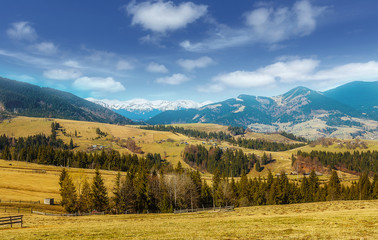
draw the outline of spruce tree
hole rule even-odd
[[[92,209],[92,196],[90,184],[88,182],[86,178],[85,178],[83,182],[83,183],[80,196],[79,197],[78,210],[82,213],[87,213],[91,211]]]
[[[59,184],[61,189],[62,187],[63,182],[67,175],[68,174],[65,168],[63,168],[59,178]]]
[[[62,183],[62,188],[61,186],[60,192],[62,200],[61,199],[61,204],[65,209],[68,213],[73,213],[77,211],[77,194],[76,189],[70,177],[67,172],[67,174]]]
[[[117,213],[121,211],[121,174],[119,171],[118,174],[116,176],[115,183],[113,189],[113,194],[114,196],[112,198],[114,206],[114,210],[115,209]]]
[[[93,179],[92,188],[92,200],[93,208],[98,211],[105,211],[107,210],[109,205],[109,201],[107,193],[107,190],[104,184],[104,182],[98,168],[96,168],[95,173],[95,175]]]
[[[336,171],[333,171],[327,187],[328,193],[327,200],[336,200],[340,198],[341,188],[340,180]]]
[[[261,170],[260,162],[258,159],[255,164],[255,170],[258,172],[262,171]]]

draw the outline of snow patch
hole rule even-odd
[[[119,110],[121,109],[129,111],[151,111],[156,110],[165,111],[169,110],[190,109],[197,109],[203,106],[207,105],[212,102],[206,101],[201,103],[190,100],[179,100],[175,101],[159,100],[150,101],[145,99],[134,99],[126,101],[103,99],[85,98],[87,100],[100,105],[109,109]]]
[[[232,112],[234,113],[236,113],[243,112],[245,110],[245,106],[243,105],[241,106],[236,110]]]

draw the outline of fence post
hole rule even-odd
[[[12,216],[10,216],[10,221],[11,227],[12,229],[12,223],[13,225],[12,220]]]

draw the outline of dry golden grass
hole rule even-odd
[[[23,162],[0,160],[0,200],[7,200],[38,201],[43,201],[44,198],[53,198],[60,201],[59,186],[58,182],[59,180],[59,176],[62,169],[61,167],[56,167]],[[74,168],[67,169],[77,186],[79,186],[79,182],[85,178],[90,182],[94,175],[94,170]],[[100,170],[108,190],[111,190],[114,184],[117,172],[112,171]],[[42,169],[46,173],[40,173]]]
[[[182,214],[155,214],[133,215],[69,217],[57,217],[26,214],[24,228],[0,228],[0,239],[378,239],[378,201],[340,201],[338,202],[327,202],[289,205],[273,206],[264,206],[239,208],[232,212],[209,212]]]

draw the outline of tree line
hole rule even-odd
[[[192,129],[188,129],[181,127],[176,127],[168,125],[149,125],[147,126],[142,126],[140,127],[141,129],[158,131],[164,131],[178,133],[191,137],[199,138],[204,139],[209,139],[222,140],[224,141],[231,138],[233,137],[231,135],[227,133],[222,131],[216,132],[210,132],[208,133],[204,131],[200,131]]]
[[[216,170],[220,171],[221,175],[229,177],[238,177],[243,172],[249,172],[257,160],[257,156],[255,154],[251,154],[247,155],[242,150],[224,149],[217,147],[211,147],[208,151],[205,146],[199,145],[191,145],[185,147],[183,154],[183,160],[191,166],[191,167],[200,169],[202,171],[207,171],[213,174]]]
[[[309,177],[304,176],[299,182],[289,180],[284,172],[275,178],[270,171],[266,179],[258,178],[251,179],[243,172],[239,181],[221,176],[220,171],[216,169],[213,176],[211,185],[201,179],[199,171],[186,170],[179,164],[173,171],[167,175],[162,172],[150,171],[146,167],[141,165],[133,168],[124,175],[118,172],[112,191],[113,195],[109,197],[101,176],[97,169],[91,185],[85,180],[78,192],[68,173],[63,169],[60,180],[62,204],[68,212],[88,212],[93,210],[117,213],[134,213],[171,212],[175,209],[227,206],[232,205],[237,206],[270,205],[340,200],[351,200],[378,199],[378,175],[376,174],[371,182],[367,173],[362,174],[357,182],[353,182],[350,186],[344,186],[334,170],[327,184],[321,184],[313,170]]]
[[[76,151],[78,152],[71,151],[74,147],[72,138],[69,145],[65,144],[62,140],[56,138],[56,132],[60,127],[59,123],[51,123],[51,130],[52,132],[50,136],[46,136],[43,134],[38,134],[33,136],[16,138],[3,135],[0,136],[0,158],[7,160],[14,160],[30,162],[41,164],[70,167],[89,168],[97,168],[120,171],[128,171],[132,166],[141,164],[143,161],[148,167],[157,169],[164,168],[171,168],[170,164],[163,159],[162,159],[160,154],[156,153],[155,154],[149,153],[144,157],[139,157],[135,154],[122,154],[115,150],[106,150],[104,149],[100,152],[89,152]]]
[[[180,133],[187,136],[192,137],[204,139],[212,139],[222,141],[226,141],[232,144],[237,145],[244,148],[260,150],[269,151],[285,151],[307,145],[305,143],[301,143],[289,144],[273,142],[260,139],[248,139],[236,138],[232,136],[232,135],[222,131],[218,132],[213,132],[207,133],[207,132],[190,129],[186,129],[182,127],[176,127],[168,125],[149,125],[140,127],[142,129],[160,131],[170,131],[176,133]],[[241,127],[233,127],[231,126],[227,128],[234,135],[240,135],[245,133],[245,129]],[[292,134],[285,134],[290,137],[297,138]]]
[[[373,151],[368,150],[363,152],[355,151],[352,153],[348,151],[344,152],[332,153],[334,152],[319,151],[303,152],[299,150],[296,155],[304,159],[309,158],[306,160],[311,161],[320,162],[323,166],[328,167],[332,169],[336,169],[353,171],[359,173],[366,172],[370,172],[371,175],[378,172],[378,151],[373,150]]]

